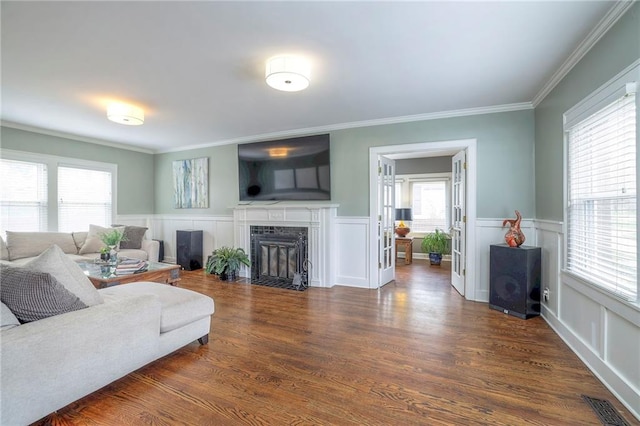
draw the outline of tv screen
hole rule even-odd
[[[239,178],[239,201],[270,200],[330,200],[330,139],[329,134],[318,135],[244,144],[238,144]]]

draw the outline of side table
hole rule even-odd
[[[412,263],[412,248],[414,237],[395,237],[395,254],[397,260],[398,254],[398,247],[403,246],[405,250],[405,264],[407,265]]]

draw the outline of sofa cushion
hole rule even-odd
[[[84,243],[80,249],[79,254],[95,253],[99,252],[102,248],[107,246],[101,241],[101,235],[114,229],[124,232],[124,227],[108,228],[96,225],[90,224],[89,232]]]
[[[80,232],[73,232],[72,234],[72,238],[73,238],[77,248],[78,252],[79,253],[86,240],[88,233],[87,231],[82,231]]]
[[[0,320],[0,329],[3,331],[20,325],[19,321],[11,311],[5,304],[0,302],[1,315]]]
[[[146,282],[136,282],[123,285],[115,286],[100,290],[103,295],[116,295],[120,297],[125,296],[151,294],[159,298],[161,305],[161,311],[160,332],[164,333],[181,327],[205,317],[212,315],[214,312],[214,302],[212,298],[203,294],[193,291],[165,284]]]
[[[5,242],[3,238],[1,236],[0,238],[0,260],[9,260],[9,255],[7,247]]]
[[[0,264],[0,299],[22,323],[34,321],[64,313],[82,309],[87,307],[79,298],[70,292],[49,273],[33,271],[25,268],[18,268]]]
[[[14,260],[29,257],[37,256],[53,245],[57,245],[66,253],[73,254],[77,254],[77,248],[71,234],[58,232],[22,232],[6,231],[7,239],[7,244],[9,255],[9,260]]]
[[[69,291],[80,298],[83,303],[88,306],[92,306],[103,303],[102,298],[94,286],[77,263],[71,259],[58,247],[54,245],[36,258],[24,265],[25,268],[35,271],[50,273],[61,284]]]
[[[120,245],[120,249],[141,249],[143,239],[146,232],[148,228],[139,226],[121,225],[113,224],[112,227],[120,227],[124,226],[124,236],[125,240],[122,241]]]

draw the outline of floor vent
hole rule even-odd
[[[630,426],[609,401],[595,398],[584,395],[581,396],[587,404],[591,407],[604,426]]]

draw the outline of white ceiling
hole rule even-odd
[[[610,1],[392,2],[188,2],[137,1],[131,2],[1,2],[2,105],[1,116],[4,125],[23,128],[37,128],[161,152],[234,141],[256,140],[375,123],[407,120],[442,112],[508,105],[513,109],[529,107],[556,73],[615,3]],[[312,61],[311,86],[305,91],[293,93],[275,91],[264,83],[264,60],[280,53],[304,54]],[[143,126],[123,126],[106,120],[106,104],[111,100],[125,100],[145,108],[146,120]]]

